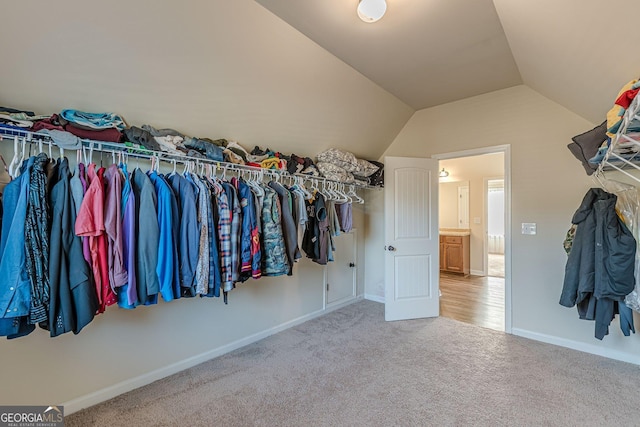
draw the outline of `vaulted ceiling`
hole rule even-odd
[[[537,0],[387,0],[387,13],[378,23],[370,24],[359,21],[355,10],[359,0],[255,0],[260,4],[336,56],[416,110],[441,104],[524,83],[545,96],[594,123],[601,122],[613,102],[620,87],[640,73],[640,55],[636,55],[637,31],[632,23],[624,20],[624,16],[635,16],[640,10],[640,4],[634,0],[618,0],[611,2],[596,0]]]

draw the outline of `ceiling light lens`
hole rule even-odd
[[[439,177],[444,178],[449,176],[449,172],[447,171],[443,168],[439,173]]]
[[[385,0],[360,0],[357,10],[358,15],[361,20],[368,23],[372,23],[377,21],[382,18],[386,11],[387,7]]]

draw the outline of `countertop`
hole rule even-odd
[[[470,234],[470,229],[459,229],[447,228],[443,228],[439,230],[439,234],[441,235],[448,236],[469,236]]]

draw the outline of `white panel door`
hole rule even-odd
[[[345,302],[356,297],[356,267],[355,263],[356,259],[356,229],[349,233],[343,233],[333,238],[335,246],[334,261],[327,264],[327,278],[326,283],[327,297],[326,301],[327,305]]]
[[[439,243],[438,220],[438,161],[433,159],[385,157],[385,319],[389,321],[427,317],[437,317],[439,313]]]

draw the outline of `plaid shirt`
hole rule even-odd
[[[231,238],[231,264],[232,280],[234,283],[240,280],[241,264],[241,235],[242,213],[238,196],[236,189],[231,183],[222,183],[228,198],[229,206],[231,213],[231,230],[230,234]]]
[[[228,292],[234,288],[234,282],[232,278],[231,239],[231,215],[226,192],[219,183],[216,186],[216,192],[218,212],[218,226],[219,248],[221,280],[221,284],[224,292]]]

